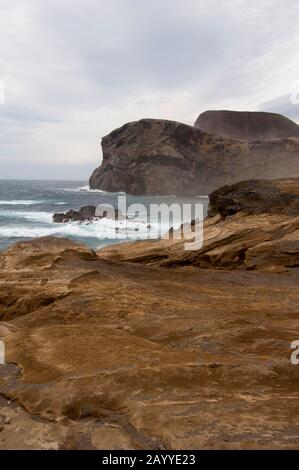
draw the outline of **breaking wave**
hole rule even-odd
[[[89,185],[84,185],[86,186],[83,186],[75,188],[62,188],[58,189],[61,191],[70,192],[80,192],[92,193],[107,194],[111,194],[106,191],[94,189],[90,189]]]
[[[28,206],[42,204],[65,205],[65,202],[60,202],[48,200],[0,200],[0,206],[3,205],[13,205],[11,206],[21,205]]]
[[[37,221],[41,222],[50,223],[52,222],[52,214],[48,212],[44,211],[36,211],[36,212],[12,210],[0,210],[0,216],[10,219],[25,219],[29,221]]]
[[[0,205],[27,205],[25,206],[40,204],[48,202],[49,201],[37,200],[0,200]]]
[[[151,237],[158,237],[159,231],[159,227],[142,221],[116,221],[106,218],[90,223],[73,222],[64,224],[58,224],[50,223],[51,214],[39,212],[23,214],[24,218],[34,220],[38,220],[45,224],[28,226],[28,224],[15,224],[12,226],[0,226],[0,237],[21,238],[32,238],[48,236],[74,237],[81,239],[92,238],[100,240],[110,239],[111,240],[130,240],[143,239]]]

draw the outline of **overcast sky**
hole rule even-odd
[[[92,169],[99,165],[101,159],[100,138],[124,123],[145,117],[174,119],[192,125],[199,113],[208,109],[265,110],[281,112],[299,122],[299,105],[292,104],[290,97],[293,86],[299,88],[299,2],[295,0],[74,0],[0,0],[0,81],[5,83],[6,101],[0,107],[0,178],[45,178],[87,179]]]

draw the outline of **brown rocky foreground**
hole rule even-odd
[[[181,248],[184,241],[170,240],[122,245],[96,253],[85,247],[64,239],[46,238],[18,244],[0,254],[0,337],[5,340],[7,365],[0,366],[0,448],[96,449],[232,449],[299,448],[299,429],[297,417],[299,410],[299,366],[290,364],[291,342],[299,338],[298,199],[298,180],[282,180],[274,183],[253,182],[222,189],[211,197],[210,217],[205,223],[205,251],[187,253]],[[252,188],[251,203],[245,197],[248,185]]]

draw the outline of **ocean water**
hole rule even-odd
[[[207,198],[201,197],[190,199],[178,199],[172,196],[168,197],[142,197],[126,196],[122,193],[108,193],[97,191],[90,191],[85,181],[38,181],[0,180],[0,251],[17,242],[44,236],[54,236],[68,238],[86,244],[94,249],[99,249],[104,246],[125,241],[149,238],[149,227],[151,227],[151,237],[162,235],[172,226],[178,227],[183,220],[171,220],[167,223],[154,220],[150,215],[151,204],[158,204],[165,203],[169,205],[174,203],[195,205],[200,202],[204,205],[204,213],[206,213],[208,202]],[[110,204],[118,208],[118,196],[125,197],[130,221],[115,221],[107,218],[91,223],[81,223],[77,222],[62,224],[54,224],[52,220],[53,213],[64,212],[70,209],[78,210],[83,206],[89,205]],[[130,206],[137,203],[142,204],[145,208],[144,214],[139,213],[139,218],[134,217],[135,211],[130,212]]]

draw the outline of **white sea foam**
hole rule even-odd
[[[58,201],[48,200],[0,200],[0,206],[3,205],[11,205],[13,206],[18,205],[22,205],[26,206],[42,204],[64,205],[66,204],[66,203],[62,201],[56,202]]]
[[[82,192],[96,193],[103,194],[111,194],[113,193],[109,193],[106,191],[94,189],[90,189],[89,187],[83,187],[78,189]]]
[[[12,218],[22,218],[27,220],[44,222],[48,223],[52,223],[52,214],[48,212],[44,211],[38,211],[34,212],[29,211],[7,210],[0,210],[0,216],[11,219]]]
[[[0,205],[33,205],[40,204],[48,202],[49,201],[35,200],[0,200]]]
[[[151,236],[158,236],[159,230],[158,226],[151,224],[150,229],[147,222],[134,220],[126,221],[116,221],[106,218],[90,223],[83,223],[75,222],[63,224],[59,224],[49,223],[49,220],[43,220],[47,222],[47,226],[30,226],[22,224],[11,226],[0,226],[0,237],[33,238],[47,236],[61,236],[66,237],[70,236],[83,239],[86,238],[95,238],[100,240],[111,239],[127,240],[146,239],[151,232]],[[50,214],[44,213],[43,217],[39,212],[40,217],[48,218]],[[30,217],[35,217],[34,213],[30,213]]]
[[[113,194],[102,190],[92,189],[90,189],[89,185],[85,185],[85,186],[74,188],[59,188],[59,191],[72,192],[90,193],[109,194]]]

